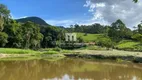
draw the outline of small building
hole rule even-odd
[[[65,33],[65,41],[76,41],[77,40],[76,35],[76,33]]]

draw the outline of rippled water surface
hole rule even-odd
[[[84,80],[142,80],[142,64],[126,63],[119,63],[108,61],[98,61],[94,60],[76,59],[71,59],[65,58],[67,59],[64,59],[56,61],[38,60],[19,61],[0,61],[0,80],[60,80],[79,80],[77,79]]]

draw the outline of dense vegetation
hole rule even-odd
[[[30,17],[14,20],[15,19],[11,19],[10,12],[10,11],[5,5],[1,4],[0,5],[0,47],[14,48],[33,49],[46,48],[57,47],[58,45],[58,43],[60,43],[64,41],[64,36],[65,32],[76,32],[78,37],[78,42],[94,42],[99,46],[110,48],[121,49],[125,49],[123,48],[125,45],[126,49],[138,50],[142,50],[141,48],[142,36],[142,23],[138,24],[138,26],[136,26],[134,30],[129,29],[125,24],[124,22],[119,19],[114,22],[110,25],[102,25],[98,23],[97,23],[90,25],[77,25],[79,24],[72,25],[68,28],[62,27],[53,26],[48,24],[43,20],[41,18],[35,17]],[[133,0],[136,2],[139,0]]]
[[[0,47],[16,48],[33,49],[37,49],[43,47],[54,47],[56,46],[56,42],[60,40],[60,41],[63,40],[64,30],[65,32],[65,30],[58,27],[53,26],[49,25],[43,20],[39,18],[35,17],[31,17],[23,19],[19,19],[17,20],[11,19],[10,15],[10,11],[5,5],[1,4],[0,5]]]
[[[78,40],[82,39],[83,42],[97,42],[95,43],[99,46],[118,49],[134,50],[138,50],[138,51],[142,50],[141,44],[142,42],[142,23],[138,24],[138,26],[133,28],[135,29],[133,30],[129,29],[124,23],[124,22],[119,19],[118,20],[114,22],[110,25],[102,25],[98,23],[97,23],[90,25],[80,25],[74,24],[76,25],[71,25],[71,27],[66,29],[67,31],[76,32],[78,37]],[[130,43],[126,45],[128,46],[124,45],[122,49],[122,47],[119,47],[121,42],[123,42],[123,44]],[[131,45],[136,42],[137,42],[139,43],[132,46]]]

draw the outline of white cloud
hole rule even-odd
[[[132,0],[113,0],[115,1],[111,0],[86,0],[86,5],[85,3],[84,7],[88,7],[89,9],[88,11],[92,13],[93,14],[92,19],[92,20],[101,22],[102,21],[106,23],[109,23],[110,24],[118,19],[120,19],[125,22],[127,26],[131,28],[137,24],[140,23],[141,19],[142,21],[142,0],[138,0],[140,1],[137,3],[133,3]]]
[[[44,20],[49,24],[58,26],[62,26],[69,27],[71,25],[77,23],[73,20]]]
[[[94,20],[45,20],[47,23],[52,25],[59,26],[70,27],[70,25],[78,24],[79,25],[90,25],[95,23],[99,23],[101,22],[100,21]],[[102,25],[103,24],[109,24],[107,22],[103,21],[101,21]]]
[[[10,14],[12,19],[16,19],[25,18],[29,16],[27,16],[17,17],[11,13]]]
[[[29,16],[24,16],[22,17],[18,17],[21,18],[27,18]]]

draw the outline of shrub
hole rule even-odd
[[[8,41],[7,42],[8,36],[6,33],[2,32],[0,32],[0,46],[3,47],[5,46]]]
[[[81,37],[79,37],[77,38],[79,43],[85,42],[84,41],[82,37]]]
[[[54,48],[53,47],[53,51],[61,51],[62,49],[58,47]]]
[[[138,33],[136,35],[135,33],[132,37],[133,39],[138,41],[142,42],[142,35]]]
[[[92,50],[106,50],[106,48],[97,46],[89,46],[84,48],[87,48],[85,49]]]
[[[100,37],[99,39],[98,37],[97,44],[98,46],[107,47],[108,48],[112,48],[113,47],[115,43],[111,41],[112,40],[108,37]]]
[[[85,33],[84,36],[87,36],[89,34]]]

